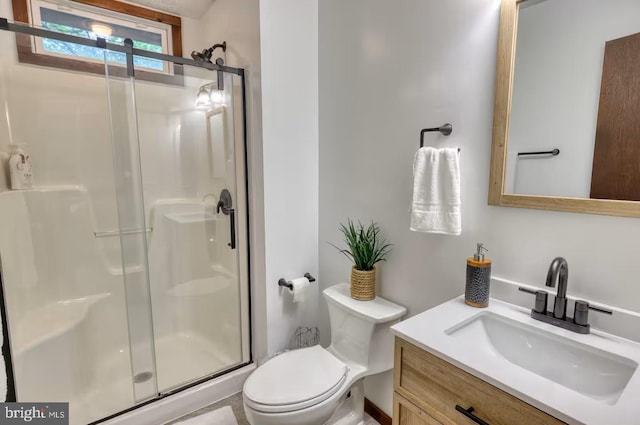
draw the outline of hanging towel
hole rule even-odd
[[[414,231],[452,235],[461,235],[461,229],[460,165],[458,151],[454,148],[447,148],[439,149],[428,147],[424,147],[419,149],[414,158],[413,171],[414,176],[413,197],[411,208],[411,222],[410,229]]]

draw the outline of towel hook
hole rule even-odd
[[[452,132],[452,126],[450,123],[446,123],[439,127],[430,128],[422,129],[420,133],[420,147],[424,147],[424,134],[427,132],[433,132],[437,131],[446,136],[450,135]]]

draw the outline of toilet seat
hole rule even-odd
[[[335,394],[342,386],[347,376],[348,366],[322,347],[315,346],[307,348],[284,353],[270,360],[258,368],[246,381],[243,390],[246,404],[255,410],[267,413],[279,413],[295,411],[318,404]]]

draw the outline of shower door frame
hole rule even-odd
[[[243,143],[243,155],[245,202],[246,213],[244,218],[246,227],[246,234],[247,276],[246,280],[248,299],[247,299],[249,360],[220,372],[193,381],[173,390],[165,392],[158,392],[157,396],[128,408],[88,424],[92,425],[101,423],[130,412],[201,384],[215,379],[247,366],[254,362],[251,284],[251,248],[250,242],[251,236],[250,217],[248,154],[246,75],[244,69],[208,62],[201,62],[191,59],[133,48],[133,42],[129,39],[125,39],[124,45],[109,43],[101,36],[94,40],[48,30],[10,21],[6,18],[0,16],[0,30],[46,38],[120,52],[126,54],[126,75],[135,79],[134,56],[140,56],[169,62],[180,65],[192,66],[222,73],[229,73],[239,76],[241,80],[241,100]],[[17,397],[13,367],[13,359],[10,347],[9,328],[8,324],[6,300],[0,261],[0,317],[2,317],[4,342],[2,349],[7,367],[7,397],[6,402],[16,402]]]

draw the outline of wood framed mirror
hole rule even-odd
[[[489,195],[491,205],[634,217],[640,217],[640,96],[640,3],[623,0],[502,0],[499,32]]]

